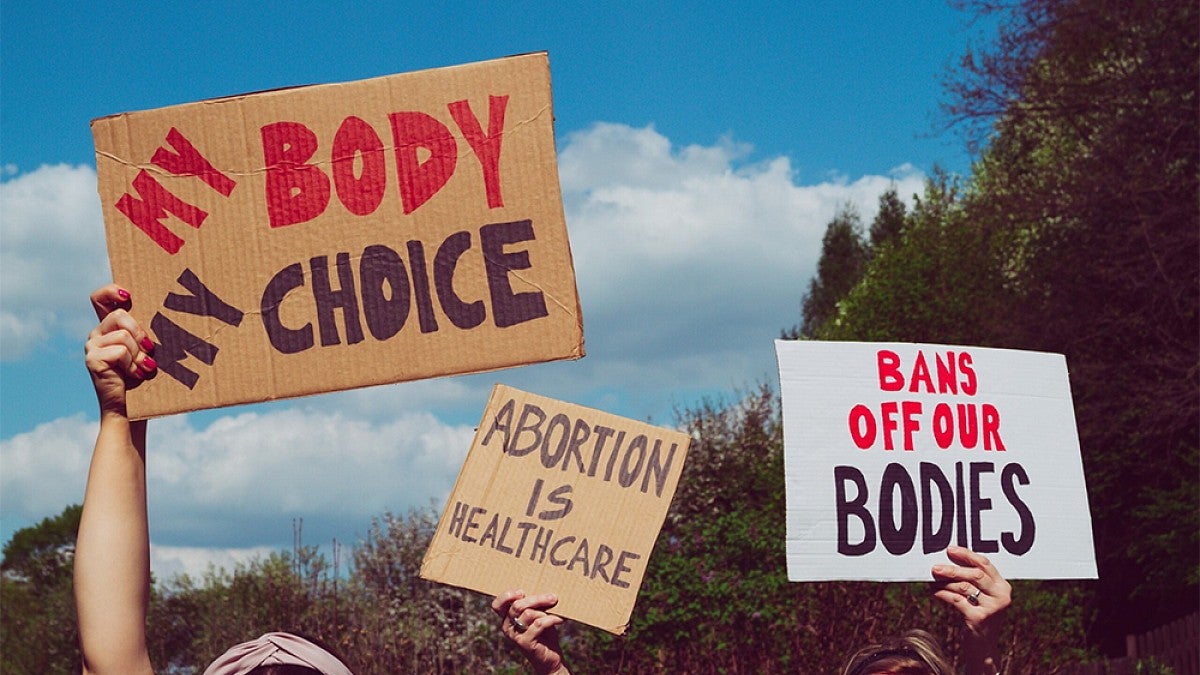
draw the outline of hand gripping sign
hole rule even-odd
[[[494,595],[517,587],[532,593],[554,592],[559,598],[555,613],[619,634],[625,632],[650,555],[678,483],[691,439],[686,434],[496,385],[471,448],[423,562],[421,577]]]
[[[788,577],[794,581],[851,580],[927,580],[930,567],[950,544],[965,546],[994,559],[1008,578],[1096,578],[1096,569],[1088,503],[1065,361],[1061,355],[1010,350],[919,344],[777,341],[784,423]]]
[[[541,53],[361,81],[272,91],[108,117],[93,121],[99,186],[114,279],[134,294],[134,316],[151,331],[161,375],[130,393],[129,412],[135,418],[583,356],[582,324],[557,175],[548,58]]]

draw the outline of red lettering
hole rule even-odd
[[[457,144],[446,126],[426,113],[411,111],[391,113],[389,117],[392,128],[402,205],[404,214],[410,214],[427,201],[446,184],[455,169],[457,158]],[[425,161],[421,162],[418,153],[418,149],[424,149],[430,153]]]
[[[864,450],[869,449],[874,443],[876,435],[876,423],[873,415],[868,407],[862,404],[858,404],[850,411],[849,420],[849,429],[852,438],[858,448]]]
[[[207,216],[207,212],[184,201],[167,190],[145,170],[140,170],[133,182],[133,187],[141,199],[132,196],[127,192],[118,200],[116,207],[157,244],[171,255],[176,254],[183,244],[183,240],[173,233],[160,222],[170,212],[192,227],[199,228]]]
[[[877,354],[877,366],[881,391],[900,391],[904,385],[904,378],[899,369],[900,361],[898,354],[889,350],[880,350]]]
[[[962,393],[973,397],[977,392],[977,377],[972,365],[972,358],[968,353],[964,352],[959,355],[959,369],[965,378],[961,384]]]
[[[471,109],[467,99],[451,103],[448,107],[452,116],[472,148],[482,168],[489,209],[503,207],[500,183],[499,166],[501,143],[503,139],[504,119],[508,95],[503,96],[489,96],[489,120],[488,131],[485,135],[477,118]]]
[[[910,381],[909,392],[918,392],[918,385],[923,383],[926,393],[934,393],[934,388],[930,372],[925,358],[922,352],[918,351]]]
[[[898,404],[894,401],[882,403],[881,408],[883,423],[883,429],[885,437],[885,450],[894,450],[893,433],[898,429],[898,424],[895,418],[898,410]]]
[[[938,389],[938,393],[943,394],[957,394],[958,390],[958,385],[956,371],[956,363],[953,351],[945,353],[947,358],[943,359],[941,354],[935,354]]]
[[[956,404],[957,411],[960,441],[963,447],[967,449],[972,449],[978,444],[978,433],[979,429],[975,404],[961,404]]]
[[[334,184],[339,201],[353,214],[363,216],[374,212],[383,200],[386,184],[386,163],[383,153],[383,144],[376,132],[368,123],[358,117],[350,116],[343,121],[334,137],[332,171]],[[355,157],[362,157],[362,173],[358,178],[355,174]]]
[[[262,127],[261,133],[266,174],[266,201],[270,227],[276,228],[309,221],[321,214],[327,206],[330,196],[329,178],[319,167],[305,163],[315,154],[317,147],[317,136],[303,124],[294,122],[278,122]]]
[[[1000,420],[998,410],[991,404],[985,404],[981,405],[982,413],[982,427],[984,446],[984,450],[990,450],[1005,451],[1006,449],[999,435],[999,428]]]
[[[909,451],[914,450],[914,446],[913,437],[914,433],[920,430],[920,424],[917,418],[922,412],[922,403],[915,401],[905,401],[901,404],[904,430],[904,450]]]
[[[954,420],[951,407],[946,403],[938,403],[935,407],[933,417],[933,433],[935,441],[938,447],[944,450],[949,448],[954,440]]]
[[[219,171],[204,157],[199,152],[192,143],[175,128],[170,128],[166,140],[174,149],[174,153],[160,145],[151,159],[152,163],[175,175],[186,176],[196,176],[222,195],[228,197],[236,185],[235,181]]]

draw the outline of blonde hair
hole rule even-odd
[[[871,675],[881,673],[892,675],[953,675],[954,671],[943,653],[938,641],[930,634],[921,630],[913,630],[878,644],[869,645],[855,652],[848,660],[841,675]]]

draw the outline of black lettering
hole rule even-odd
[[[545,561],[546,556],[550,541],[553,536],[553,530],[543,527],[541,527],[536,535],[531,550],[530,560],[540,563]]]
[[[571,421],[565,414],[559,413],[552,418],[547,426],[543,439],[541,449],[541,460],[544,467],[548,469],[553,468],[565,454],[571,431]],[[550,453],[549,448],[556,427],[562,428],[559,440],[553,454]]]
[[[280,306],[289,292],[304,285],[303,269],[300,263],[295,263],[286,267],[276,274],[266,286],[261,301],[261,317],[265,330],[272,345],[278,352],[285,354],[298,353],[314,346],[314,338],[312,324],[307,322],[302,328],[294,329],[285,327],[279,318]]]
[[[500,514],[496,512],[493,517],[486,527],[482,536],[480,537],[479,542],[480,546],[484,546],[490,538],[492,542],[492,547],[495,548],[495,542],[499,532],[499,522]]]
[[[591,430],[587,422],[582,419],[577,419],[571,433],[571,438],[562,462],[562,470],[566,471],[571,458],[574,457],[580,473],[584,473],[585,469],[583,465],[583,460],[581,451],[581,447],[590,436]]]
[[[594,478],[599,461],[608,438],[616,431],[614,429],[598,425],[593,428],[596,439],[593,449],[591,461],[588,468],[587,475]]]
[[[599,544],[597,552],[590,576],[593,580],[598,574],[605,582],[609,582],[609,578],[608,574],[605,570],[605,566],[612,562],[613,558],[613,552],[611,548],[603,544]]]
[[[1031,549],[1034,542],[1036,529],[1033,515],[1024,501],[1020,499],[1013,484],[1014,480],[1022,485],[1028,485],[1030,481],[1026,472],[1020,464],[1012,463],[1005,466],[1001,473],[1001,485],[1004,494],[1018,514],[1021,528],[1019,537],[1015,537],[1010,533],[1005,532],[1001,534],[1001,542],[1008,553],[1015,555],[1023,555]]]
[[[922,502],[922,533],[923,553],[928,554],[946,549],[949,545],[953,534],[954,494],[948,480],[936,464],[922,461],[919,468]],[[936,531],[933,527],[934,494],[932,490],[935,486],[937,490],[937,501],[940,520]]]
[[[339,334],[334,317],[334,308],[341,308],[346,330],[346,344],[355,344],[362,341],[364,337],[359,317],[359,309],[353,274],[348,253],[342,251],[336,255],[336,264],[339,280],[339,291],[332,290],[328,269],[327,256],[318,256],[310,259],[313,297],[316,303],[318,323],[322,347],[340,344]]]
[[[513,554],[513,548],[504,545],[512,520],[512,517],[506,517],[503,528],[495,545],[495,549],[506,554]]]
[[[541,491],[545,481],[539,477],[535,482],[533,491],[527,504],[527,508],[525,513],[527,517],[533,517],[535,511],[539,500]]]
[[[957,462],[955,466],[956,472],[956,519],[957,524],[956,533],[957,539],[956,544],[961,547],[969,547],[967,509],[967,495],[964,478],[962,462]]]
[[[645,494],[648,490],[648,486],[652,475],[654,476],[656,496],[661,498],[670,471],[677,445],[672,442],[665,464],[661,460],[661,453],[662,439],[655,439],[653,448],[650,455],[643,478],[641,490]]]
[[[989,462],[972,462],[970,466],[970,481],[971,491],[970,498],[972,541],[971,549],[978,553],[995,553],[999,551],[999,546],[996,540],[983,538],[981,524],[983,511],[991,510],[991,499],[981,497],[979,476],[984,473],[994,473],[994,465]]]
[[[200,376],[182,364],[189,354],[205,364],[211,366],[219,350],[216,346],[182,328],[161,313],[156,313],[151,322],[151,330],[159,341],[154,352],[154,358],[158,365],[159,370],[172,377],[192,390]]]
[[[590,557],[588,541],[586,538],[582,538],[576,551],[567,566],[567,571],[573,571],[577,563],[582,563],[583,568],[582,573],[583,576],[589,576],[589,569]]]
[[[487,315],[482,299],[467,304],[455,292],[453,284],[454,273],[460,256],[471,247],[471,236],[469,232],[461,231],[449,236],[439,248],[434,261],[434,283],[442,309],[453,324],[460,329],[471,329],[481,324]]]
[[[416,301],[421,332],[426,333],[437,331],[438,325],[434,311],[428,277],[427,266],[422,243],[416,240],[410,240],[407,244],[410,265],[412,272],[413,290]]]
[[[504,252],[504,246],[535,239],[531,220],[526,220],[485,225],[480,229],[481,245],[492,304],[493,320],[498,327],[508,327],[549,315],[541,291],[513,292],[509,272],[531,268],[528,251]]]
[[[471,529],[477,529],[481,526],[475,519],[480,513],[486,513],[486,509],[479,507],[472,507],[468,516],[462,532],[462,540],[472,544],[477,540],[470,536]]]
[[[515,406],[515,399],[509,399],[496,414],[491,425],[482,442],[482,446],[487,446],[493,433],[502,429],[504,436],[504,447],[507,448],[510,441],[510,428]]]
[[[557,541],[550,551],[549,556],[550,562],[552,566],[563,566],[567,565],[569,561],[565,559],[561,559],[557,558],[556,553],[561,546],[568,544],[576,539],[574,536],[567,536]]]
[[[838,523],[838,538],[837,549],[839,554],[850,556],[859,556],[868,554],[875,549],[876,541],[874,521],[870,513],[865,507],[868,497],[867,485],[861,471],[851,466],[837,466],[833,468],[836,490],[836,508]],[[848,541],[849,531],[849,519],[853,515],[861,521],[864,531],[863,541],[857,544],[852,544]],[[856,496],[853,502],[847,500],[846,487],[847,481],[854,483],[857,489]]]
[[[531,403],[525,403],[519,420],[516,431],[511,440],[511,444],[507,446],[505,453],[518,457],[528,454],[541,445],[542,437],[540,429],[541,424],[545,422],[546,415],[539,407]],[[522,434],[527,431],[531,432],[534,437],[527,447],[517,447]],[[536,422],[531,426],[526,424],[526,419],[531,416],[536,417]]]
[[[610,481],[612,476],[616,460],[619,455],[625,439],[626,432],[622,430],[618,432],[613,451],[608,460],[604,477],[604,481]]]
[[[461,530],[468,508],[468,506],[460,501],[456,501],[453,514],[449,524],[448,530],[452,536],[458,536]]]
[[[560,519],[568,515],[573,508],[573,502],[567,495],[571,494],[573,490],[572,485],[562,485],[550,492],[547,496],[547,501],[562,508],[556,511],[545,510],[538,514],[539,520],[553,520]]]
[[[534,522],[522,521],[517,524],[517,529],[521,531],[521,536],[514,554],[516,557],[520,557],[524,547],[528,534],[535,528],[539,526]]]
[[[190,297],[170,292],[164,302],[164,308],[179,312],[201,316],[211,316],[231,326],[239,326],[244,316],[243,312],[226,303],[204,285],[190,268],[185,268],[177,279],[178,283],[191,293]]]
[[[618,482],[622,487],[627,488],[633,485],[641,471],[646,455],[648,440],[644,434],[639,434],[628,445],[621,465]],[[635,447],[638,451],[636,463],[631,470],[629,464]]]
[[[623,550],[618,558],[612,577],[611,584],[621,588],[630,588],[630,583],[621,579],[622,573],[632,571],[630,567],[626,565],[626,560],[635,560],[640,559],[641,555]]]
[[[905,468],[897,463],[889,463],[884,471],[880,490],[879,527],[879,538],[886,550],[894,555],[901,555],[911,550],[915,542],[918,517],[917,499],[913,483]],[[897,527],[895,520],[895,492],[898,487],[900,492],[900,523]]]
[[[386,340],[397,334],[405,324],[411,307],[411,289],[403,260],[396,251],[380,244],[365,247],[360,264],[360,276],[363,310],[368,329],[376,340]],[[388,292],[383,291],[385,282],[388,287]]]

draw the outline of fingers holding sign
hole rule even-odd
[[[150,353],[154,346],[147,333],[128,311],[132,307],[130,294],[113,283],[93,291],[90,299],[100,323],[90,332],[85,347],[85,359],[103,412],[117,412],[123,415],[125,407],[125,392],[156,373],[157,365]]]
[[[556,627],[564,622],[564,618],[546,613],[559,602],[554,594],[527,596],[520,590],[509,590],[493,599],[492,608],[501,619],[503,632],[522,652],[538,675],[570,675],[562,656]]]
[[[1001,617],[1011,602],[1011,586],[988,559],[984,556],[962,547],[950,547],[946,554],[955,565],[944,564],[934,565],[932,571],[935,580],[933,584],[935,597],[950,605],[963,615],[967,629],[977,633],[981,632]]]

